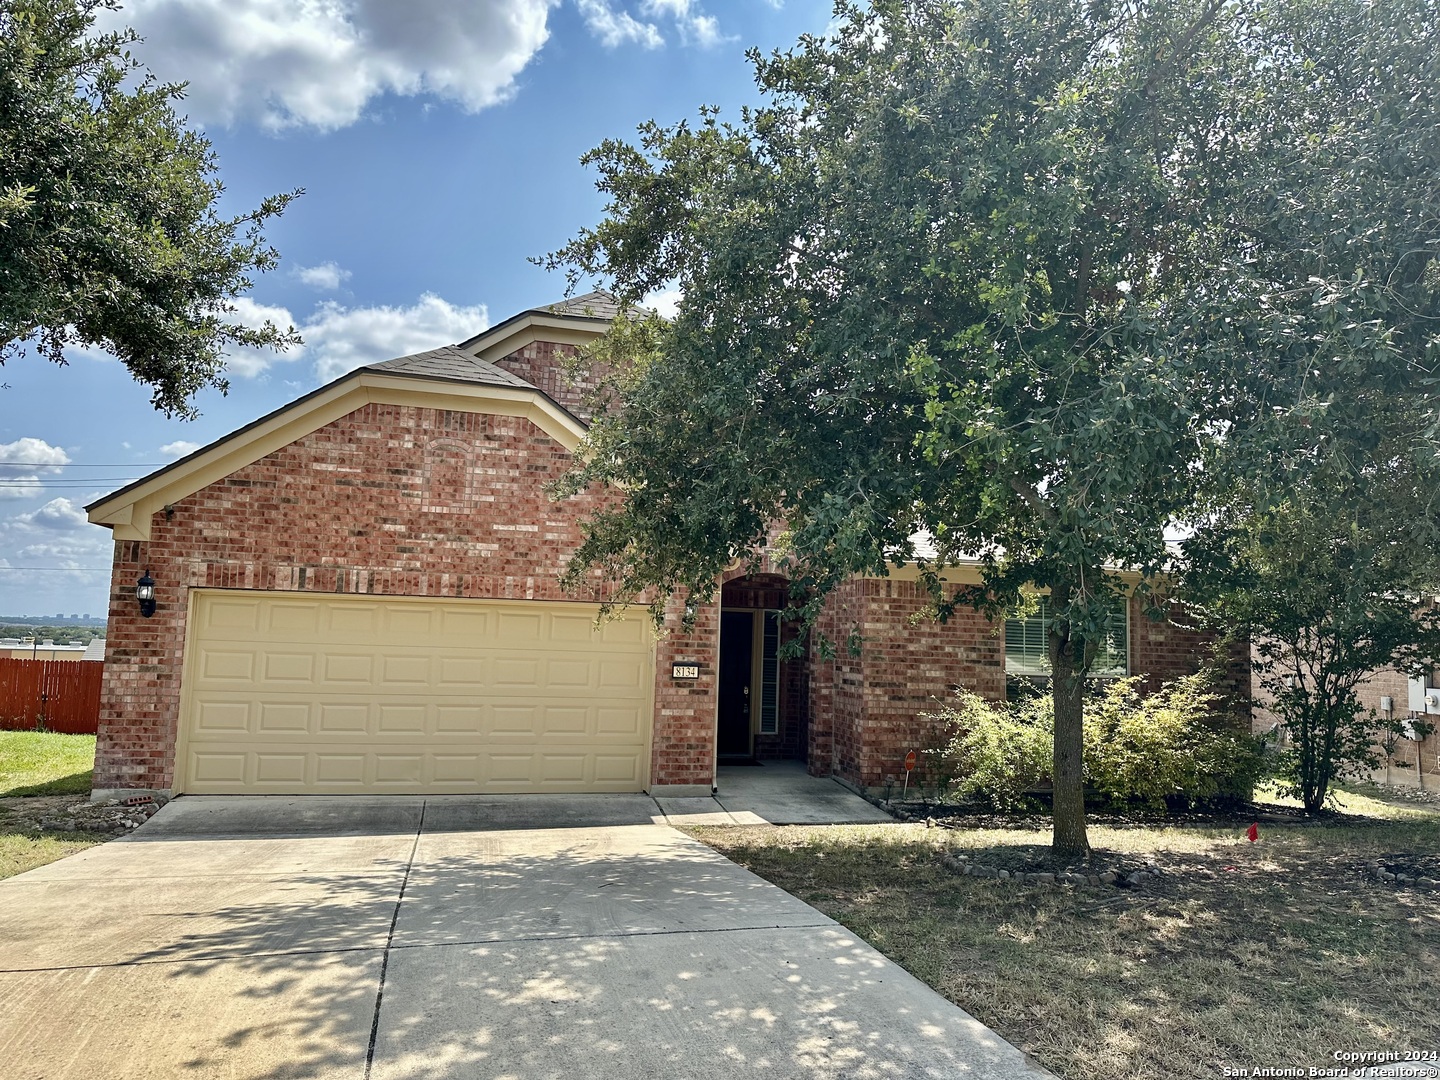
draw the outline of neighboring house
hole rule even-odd
[[[1383,669],[1368,676],[1359,685],[1356,692],[1362,709],[1373,712],[1378,721],[1396,723],[1393,753],[1387,754],[1381,741],[1375,743],[1375,752],[1381,759],[1382,765],[1369,775],[1377,782],[1440,790],[1440,664],[1418,678],[1396,669]],[[1274,732],[1283,740],[1285,735],[1277,716],[1269,710],[1270,700],[1255,676],[1253,687],[1253,730],[1258,733]]]
[[[115,549],[102,712],[95,772],[96,795],[136,789],[204,793],[712,792],[718,760],[769,757],[803,758],[812,771],[868,786],[900,771],[906,750],[923,748],[930,734],[922,715],[956,685],[1004,698],[1007,675],[1035,676],[1023,625],[1007,655],[1007,635],[975,612],[961,612],[947,624],[911,620],[929,600],[914,567],[845,583],[827,603],[819,627],[840,642],[857,626],[865,639],[860,654],[779,662],[776,652],[795,628],[780,621],[788,584],[778,573],[726,574],[717,602],[700,608],[692,630],[680,632],[680,601],[669,604],[668,633],[657,643],[641,610],[595,628],[592,597],[564,594],[557,581],[600,497],[589,493],[556,504],[544,493],[584,434],[583,389],[565,380],[563,361],[605,331],[616,310],[610,296],[594,294],[518,315],[463,343],[358,369],[89,507],[90,520],[113,529]],[[1204,638],[1142,616],[1133,601],[1116,617],[1106,663],[1154,682],[1194,669]],[[135,584],[147,571],[156,584],[153,617],[141,616]],[[1249,693],[1243,655],[1232,679],[1237,693]]]
[[[0,657],[18,659],[53,660],[71,660],[88,659],[87,646],[79,644],[57,644],[51,640],[45,640],[6,638],[0,640]]]

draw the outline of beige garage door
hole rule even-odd
[[[183,684],[178,790],[197,794],[549,792],[634,792],[647,784],[654,647],[643,617],[633,615],[594,630],[594,608],[576,604],[351,597],[197,590],[192,595],[191,628]]]

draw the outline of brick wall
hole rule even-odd
[[[655,709],[655,738],[652,751],[652,787],[675,785],[712,785],[714,774],[720,616],[718,603],[699,606],[692,627],[688,632],[682,627],[683,597],[676,596],[667,605],[664,636],[658,646]],[[697,680],[672,679],[673,663],[696,664],[700,670]]]
[[[499,366],[534,385],[575,415],[588,420],[590,415],[585,403],[587,397],[598,385],[601,368],[594,368],[573,379],[564,367],[577,351],[574,346],[544,341],[534,341],[516,352],[494,362]]]
[[[894,579],[875,579],[848,583],[831,596],[818,627],[835,641],[841,655],[826,663],[811,653],[811,772],[834,773],[859,785],[875,786],[902,775],[906,751],[922,751],[938,741],[933,725],[925,719],[956,687],[965,687],[989,700],[1006,698],[1003,637],[981,613],[961,608],[945,625],[917,616],[930,602],[921,583]],[[1171,611],[1174,621],[1151,621],[1132,601],[1130,660],[1132,673],[1146,675],[1141,687],[1152,692],[1162,681],[1193,672],[1209,657],[1214,636],[1180,626],[1181,611]],[[1237,717],[1249,715],[1249,650],[1242,645],[1231,648],[1222,688],[1232,695]],[[852,626],[860,628],[863,640],[859,658],[846,655],[843,645]]]
[[[863,739],[861,730],[864,717],[863,682],[863,655],[853,656],[846,647],[852,629],[858,630],[864,622],[865,596],[863,580],[852,580],[836,588],[827,599],[816,624],[817,634],[812,636],[808,765],[813,775],[839,775],[850,778],[858,774]],[[829,640],[834,650],[834,657],[823,659],[818,651],[821,636]]]
[[[174,504],[173,514],[156,513],[149,542],[116,542],[95,784],[96,788],[171,788],[189,587],[538,600],[591,599],[563,594],[557,579],[580,539],[579,521],[595,509],[595,498],[585,494],[559,504],[549,501],[542,488],[568,466],[568,452],[525,419],[372,403]],[[687,711],[674,700],[695,693],[670,686],[669,656],[690,646],[690,638],[662,644],[658,658],[654,781],[669,783],[709,782],[711,751],[698,743],[713,741],[713,708]],[[132,585],[147,566],[156,580],[157,611],[150,620],[139,617]],[[695,633],[718,632],[718,617],[708,616]]]
[[[1183,675],[1192,674],[1212,657],[1219,635],[1214,632],[1198,630],[1191,626],[1184,610],[1178,605],[1170,605],[1163,618],[1152,618],[1137,598],[1130,601],[1129,625],[1130,672],[1145,676],[1141,685],[1144,692],[1153,692],[1162,683]],[[1251,672],[1248,640],[1231,644],[1224,652],[1225,672],[1217,687],[1232,699],[1237,715],[1248,720],[1251,697]]]

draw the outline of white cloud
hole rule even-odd
[[[590,30],[606,48],[614,48],[628,42],[635,42],[646,48],[656,48],[664,44],[664,40],[655,23],[640,22],[627,12],[613,10],[607,0],[577,0],[577,7]]]
[[[227,352],[227,367],[230,373],[247,378],[259,376],[275,363],[298,360],[306,352],[303,344],[281,353],[270,350],[239,348]],[[294,326],[296,321],[287,307],[258,304],[248,297],[242,296],[232,300],[234,310],[227,317],[234,322],[256,327],[268,321],[283,330]]]
[[[7,500],[33,497],[44,491],[43,475],[59,473],[58,466],[70,463],[69,455],[62,449],[37,438],[23,437],[13,442],[0,445],[0,500]]]
[[[51,445],[41,439],[30,437],[23,437],[13,442],[0,445],[0,476],[37,473],[42,467],[62,465],[70,463],[69,456],[64,449]]]
[[[713,47],[728,39],[720,34],[717,19],[704,14],[689,0],[644,0],[640,8],[647,16],[669,16],[675,23],[683,44],[696,44],[702,47]]]
[[[52,500],[36,510],[18,515],[15,520],[25,525],[30,525],[49,530],[73,530],[89,524],[82,508],[63,496]]]
[[[510,97],[515,79],[547,40],[547,13],[559,0],[270,0],[131,0],[121,12],[101,15],[104,30],[130,24],[145,40],[135,54],[164,80],[189,80],[185,109],[201,121],[231,124],[248,120],[273,131],[302,125],[330,131],[356,122],[373,99],[387,92],[407,96],[429,94],[474,112]]]
[[[201,447],[200,443],[187,440],[177,440],[159,447],[159,453],[177,459],[193,453]]]
[[[315,373],[323,380],[331,379],[360,366],[460,341],[488,328],[487,312],[483,305],[468,307],[456,306],[433,294],[425,294],[411,307],[380,307],[348,309],[333,303],[324,304],[300,329],[313,353]]]
[[[352,275],[351,271],[342,268],[332,261],[327,262],[311,267],[295,267],[291,273],[304,284],[321,291],[333,291],[338,289],[344,281],[348,280]]]
[[[654,291],[644,296],[641,303],[654,310],[664,318],[673,320],[677,315],[679,303],[683,295],[679,288],[668,288]]]
[[[249,378],[261,376],[274,364],[308,358],[318,379],[329,380],[360,366],[452,343],[475,335],[489,326],[485,305],[460,306],[427,292],[414,305],[348,308],[330,300],[318,306],[306,321],[295,320],[287,309],[237,301],[237,316],[249,321],[267,318],[281,326],[295,324],[306,343],[284,354],[255,350],[236,350],[226,361],[232,374]]]

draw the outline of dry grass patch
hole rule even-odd
[[[1333,1051],[1440,1048],[1440,1021],[1433,1006],[1434,987],[1440,984],[1440,892],[1382,886],[1358,872],[1365,860],[1398,852],[1440,854],[1440,818],[1431,811],[1372,802],[1373,816],[1332,825],[1264,825],[1254,846],[1235,828],[1092,828],[1098,863],[1125,857],[1153,858],[1168,876],[1133,892],[1029,885],[956,876],[937,859],[946,850],[996,865],[1030,863],[1048,847],[1048,833],[1029,830],[950,830],[911,825],[693,829],[695,836],[830,915],[1062,1076],[1092,1080],[1141,1076],[1212,1077],[1228,1066],[1334,1066]]]

